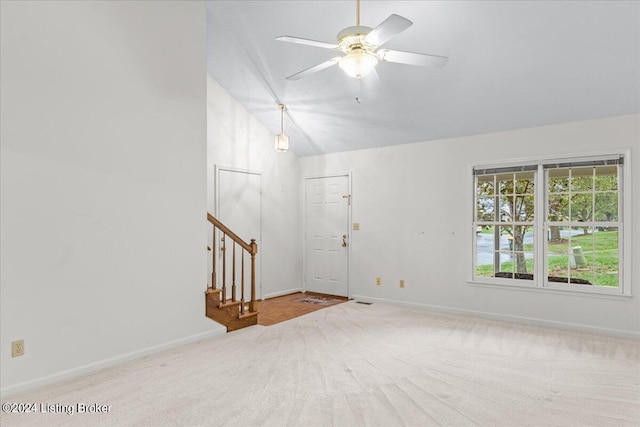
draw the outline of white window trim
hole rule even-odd
[[[627,299],[632,297],[632,263],[632,223],[631,208],[632,204],[631,157],[631,149],[620,149],[586,153],[578,156],[568,154],[553,156],[523,158],[491,164],[477,164],[469,165],[469,174],[473,183],[471,187],[471,216],[472,260],[468,282],[471,285],[505,289],[576,295],[614,299]],[[566,284],[545,283],[544,277],[546,273],[547,261],[544,255],[545,247],[543,238],[546,234],[547,225],[546,220],[545,175],[543,164],[557,162],[571,162],[590,161],[610,158],[614,156],[624,156],[624,164],[622,168],[622,186],[621,190],[622,204],[622,220],[619,233],[622,239],[622,253],[619,270],[622,276],[619,287],[612,288]],[[523,166],[537,164],[538,168],[534,177],[536,206],[534,220],[535,237],[534,268],[534,280],[504,279],[489,278],[483,277],[474,279],[476,268],[476,240],[475,233],[475,207],[476,194],[474,169],[485,169]]]

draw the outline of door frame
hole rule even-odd
[[[325,174],[321,174],[305,176],[302,185],[302,232],[303,236],[302,249],[302,281],[303,279],[302,288],[303,292],[307,292],[307,252],[306,243],[307,221],[306,216],[307,212],[306,193],[306,185],[308,180],[313,179],[340,177],[347,177],[347,186],[350,197],[347,208],[348,209],[347,216],[347,231],[349,238],[349,243],[347,249],[347,269],[346,273],[347,279],[347,295],[348,299],[352,299],[351,284],[351,251],[353,239],[352,220],[352,204],[353,199],[352,182],[352,171],[347,172],[341,172]]]
[[[257,236],[258,248],[258,252],[257,256],[260,257],[260,261],[257,266],[256,277],[257,282],[256,293],[256,300],[262,300],[263,291],[262,270],[262,259],[261,252],[262,248],[263,222],[262,177],[262,172],[260,171],[224,166],[218,164],[214,164],[214,187],[215,191],[214,198],[214,210],[216,218],[220,218],[220,172],[224,171],[238,173],[242,173],[252,175],[256,175],[260,177],[259,217],[259,236]],[[239,236],[244,239],[248,236]]]

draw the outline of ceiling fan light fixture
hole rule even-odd
[[[276,136],[274,148],[276,152],[284,152],[289,151],[289,138],[284,133],[283,125],[285,105],[279,103],[279,107],[281,111],[281,133]]]
[[[338,33],[337,38],[339,49],[346,53],[352,50],[355,45],[365,46],[371,48],[376,48],[366,41],[366,37],[372,30],[372,28],[364,26],[353,26],[344,29]]]
[[[362,78],[371,72],[376,66],[378,62],[378,58],[374,55],[363,50],[358,49],[353,51],[341,59],[338,66],[350,76],[356,78]]]

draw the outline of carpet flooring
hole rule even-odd
[[[79,402],[112,406],[109,413],[63,413],[1,414],[1,426],[234,426],[476,426],[640,426],[640,341],[629,340],[434,312],[384,304],[364,305],[349,301],[268,327],[255,326],[156,354],[9,398],[8,402],[33,402],[76,406]]]

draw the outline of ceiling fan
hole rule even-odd
[[[448,57],[435,55],[414,53],[379,48],[384,44],[405,30],[413,24],[410,20],[395,14],[391,15],[374,29],[360,25],[360,0],[356,0],[356,26],[347,27],[338,33],[336,44],[290,36],[279,36],[276,40],[325,48],[344,52],[346,55],[332,58],[324,62],[289,76],[285,79],[296,80],[325,69],[336,64],[349,75],[356,78],[362,78],[371,72],[380,61],[419,66],[443,67],[448,61]]]

